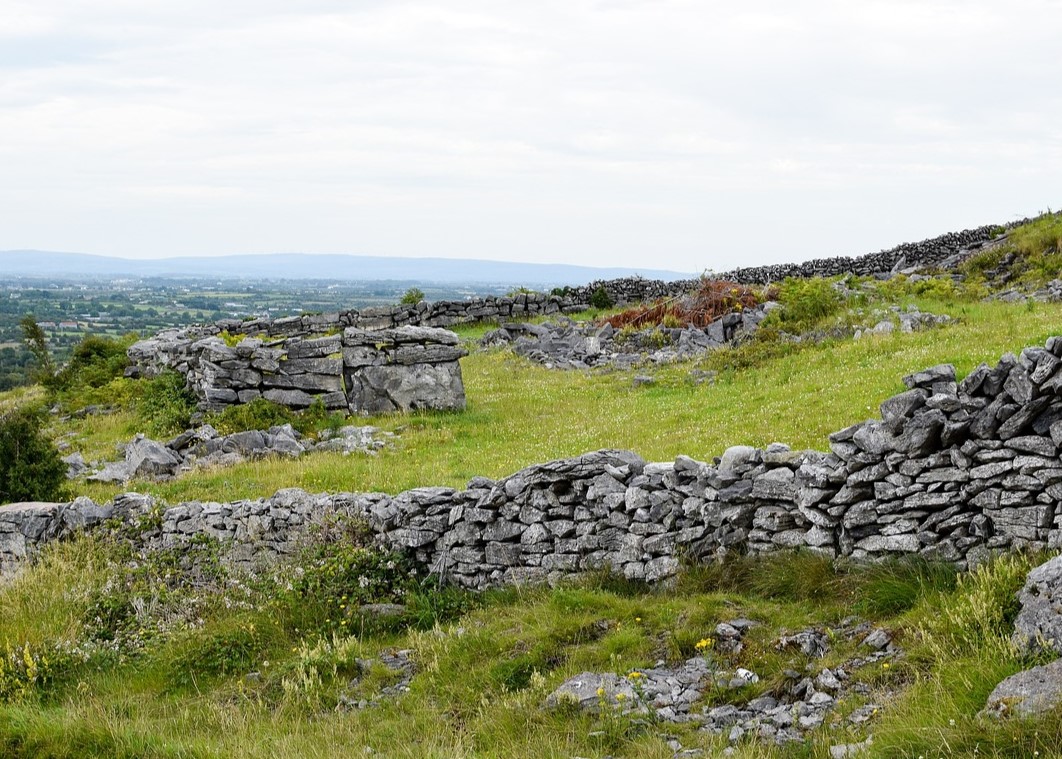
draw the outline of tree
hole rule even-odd
[[[26,314],[20,321],[24,342],[33,356],[38,368],[38,379],[43,381],[55,375],[55,369],[49,348],[47,337],[43,330],[31,314]]]
[[[406,305],[415,305],[424,300],[425,298],[423,291],[416,287],[412,287],[405,292],[399,303]]]
[[[603,285],[597,287],[591,295],[589,299],[589,303],[592,307],[600,309],[606,309],[611,308],[615,303]]]
[[[60,501],[66,468],[55,445],[43,435],[41,413],[34,410],[20,409],[0,415],[0,503],[27,501]]]

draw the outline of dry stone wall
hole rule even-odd
[[[829,451],[794,451],[778,443],[764,449],[736,446],[709,463],[682,456],[669,463],[648,463],[632,452],[607,450],[529,467],[499,481],[475,477],[465,489],[421,487],[395,495],[349,493],[313,495],[286,489],[267,499],[219,503],[188,502],[163,510],[161,524],[143,534],[145,545],[179,546],[201,534],[223,542],[233,562],[256,562],[292,554],[307,534],[307,526],[326,515],[345,514],[367,521],[381,547],[407,551],[449,581],[471,588],[556,580],[572,574],[606,566],[630,578],[656,582],[674,574],[682,556],[701,561],[732,550],[759,553],[798,548],[861,560],[915,554],[966,565],[984,560],[993,552],[1022,548],[1062,548],[1062,337],[1052,337],[1044,345],[1005,355],[996,366],[981,365],[958,383],[952,365],[939,365],[904,378],[908,390],[881,403],[881,416],[833,434]],[[112,518],[136,520],[154,508],[150,498],[129,493],[101,506],[82,497],[70,504],[0,506],[0,571],[12,571],[48,541]]]
[[[356,413],[379,413],[420,409],[452,410],[465,408],[465,396],[459,361],[466,353],[458,344],[458,336],[446,330],[408,325],[392,329],[366,330],[351,326],[339,333],[308,337],[296,336],[273,340],[247,336],[231,346],[219,336],[198,337],[190,333],[164,333],[129,347],[130,376],[151,376],[166,368],[183,373],[202,410],[219,410],[229,405],[263,398],[298,410],[320,400],[327,409],[341,409]]]
[[[260,336],[267,348],[271,338],[307,338],[328,333],[340,333],[349,328],[372,331],[402,327],[407,325],[442,328],[483,321],[511,322],[530,317],[569,314],[588,309],[594,294],[603,289],[614,304],[622,305],[684,295],[696,289],[697,279],[662,281],[631,277],[598,281],[549,294],[530,292],[501,297],[491,296],[455,301],[426,302],[279,318],[227,319],[211,324],[162,331],[152,339],[140,342],[130,352],[134,372],[161,365],[178,366],[188,345],[224,333]],[[816,259],[802,263],[740,268],[712,275],[750,285],[776,282],[788,277],[832,276],[841,274],[882,275],[908,268],[946,265],[998,238],[999,225],[986,225],[855,257],[844,256]]]

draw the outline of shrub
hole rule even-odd
[[[60,645],[42,646],[33,646],[28,642],[21,645],[13,645],[6,641],[0,649],[0,702],[21,702],[53,684],[76,665],[74,657]]]
[[[784,306],[771,314],[770,318],[783,328],[795,331],[802,331],[815,326],[839,311],[844,306],[844,299],[834,286],[834,281],[818,277],[806,279],[788,278],[779,286],[778,300]]]
[[[607,322],[617,329],[627,326],[646,327],[663,325],[672,329],[688,325],[704,328],[723,315],[734,312],[740,312],[758,305],[765,296],[769,296],[771,292],[758,292],[738,283],[702,277],[696,290],[687,295],[659,300],[651,304],[637,306],[606,318]]]
[[[141,383],[142,394],[137,403],[138,416],[154,435],[174,434],[185,429],[191,424],[191,418],[196,409],[196,400],[194,394],[186,386],[185,377],[175,372],[164,372],[150,380],[146,380]]]
[[[111,338],[93,335],[88,335],[74,348],[70,361],[45,382],[46,386],[56,392],[74,392],[87,388],[100,388],[117,378],[122,376],[127,363],[126,349],[135,336],[130,336],[120,341]]]
[[[291,409],[263,398],[257,398],[248,403],[229,406],[213,417],[212,423],[223,435],[250,430],[263,430],[275,426],[287,424],[295,424],[299,419]]]
[[[594,308],[602,309],[606,309],[610,308],[614,305],[614,301],[608,293],[604,286],[598,286],[591,295],[589,299],[589,305]]]
[[[310,406],[298,414],[293,426],[301,433],[308,434],[327,429],[337,431],[346,423],[347,419],[343,413],[337,411],[329,412],[322,399],[318,397],[313,400]]]
[[[218,333],[217,337],[223,340],[226,345],[233,348],[235,347],[248,336],[244,333],[231,333],[227,330],[224,330]]]
[[[426,299],[423,291],[415,287],[410,287],[403,295],[400,301],[401,304],[408,305],[415,305]]]
[[[22,409],[0,415],[0,503],[27,501],[53,501],[60,500],[66,469],[54,444],[44,436],[41,430],[42,419],[39,411]]]

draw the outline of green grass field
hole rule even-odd
[[[566,678],[585,670],[625,673],[663,661],[681,662],[720,621],[745,616],[761,622],[740,655],[713,654],[721,664],[753,668],[767,691],[786,669],[835,665],[857,652],[841,640],[822,662],[777,652],[772,642],[781,632],[835,622],[854,614],[895,631],[906,653],[891,669],[872,667],[853,672],[871,694],[838,707],[836,727],[823,727],[807,745],[777,748],[749,739],[736,744],[736,757],[827,757],[829,746],[874,736],[870,757],[1062,756],[1062,719],[1057,715],[1034,722],[985,723],[976,716],[997,681],[1030,665],[1008,643],[1014,593],[1037,557],[1008,557],[960,580],[938,566],[914,564],[857,569],[800,554],[755,562],[738,559],[718,567],[688,567],[671,588],[649,589],[601,576],[565,588],[495,591],[478,597],[436,589],[432,583],[402,586],[410,613],[398,624],[371,624],[349,609],[335,569],[363,566],[360,548],[335,546],[329,564],[309,555],[298,560],[320,590],[299,595],[301,575],[236,576],[210,560],[210,546],[203,546],[205,571],[190,577],[180,571],[186,556],[135,557],[117,540],[91,536],[50,547],[40,561],[0,591],[0,755],[16,757],[540,757],[672,757],[668,739],[718,756],[728,741],[684,725],[663,724],[606,711],[599,715],[543,708],[544,698]],[[501,478],[527,465],[602,448],[627,448],[658,462],[682,454],[709,460],[730,445],[781,442],[824,450],[828,433],[877,414],[878,403],[902,389],[901,375],[946,361],[961,373],[1062,332],[1062,305],[916,301],[921,308],[960,317],[960,324],[918,333],[782,346],[758,343],[653,371],[654,384],[634,387],[632,372],[553,372],[501,351],[477,352],[462,360],[469,410],[458,414],[419,414],[363,420],[400,433],[395,446],[374,456],[309,455],[297,460],[263,460],[159,483],[137,482],[124,489],[151,493],[171,504],[190,499],[228,500],[259,497],[292,485],[312,491],[396,491],[424,485],[461,486],[475,474]],[[112,415],[53,423],[49,431],[92,458],[112,458],[115,445],[136,433],[142,421],[131,408]],[[359,676],[356,661],[393,649],[411,649],[419,670],[406,693],[365,709],[337,708],[343,697],[373,699],[395,676],[377,666]],[[874,697],[886,700],[881,714],[865,728],[846,727],[842,716]],[[118,492],[114,487],[78,485],[78,492],[102,501]],[[39,398],[39,390],[0,395],[0,407]],[[715,383],[694,384],[692,370],[717,370]]]

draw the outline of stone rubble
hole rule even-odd
[[[717,666],[710,657],[697,656],[671,668],[660,662],[652,668],[635,670],[623,676],[612,673],[584,672],[565,681],[546,698],[546,706],[552,708],[569,702],[589,711],[614,710],[620,713],[649,714],[666,723],[698,723],[701,729],[716,735],[726,735],[732,744],[751,737],[780,745],[806,740],[808,733],[823,725],[840,700],[854,696],[867,697],[871,690],[863,683],[851,683],[851,673],[862,667],[886,662],[902,655],[901,649],[890,643],[880,649],[832,668],[820,668],[811,661],[804,674],[788,669],[786,685],[780,690],[771,688],[759,695],[741,702],[727,702],[725,693],[759,683],[759,677],[747,669],[731,672]],[[814,661],[829,651],[829,638],[855,641],[868,635],[869,625],[846,619],[838,628],[801,630],[775,642],[778,649],[796,648],[796,652]],[[863,725],[879,712],[880,705],[868,703],[850,713],[847,724]],[[732,622],[719,624],[724,640],[742,628]],[[694,711],[694,707],[710,692],[712,703]]]
[[[124,460],[105,464],[102,468],[86,477],[87,481],[124,483],[136,478],[167,479],[192,469],[234,465],[246,460],[272,456],[285,456],[295,458],[312,451],[333,451],[345,454],[358,453],[374,454],[387,445],[393,434],[371,426],[345,426],[336,430],[324,429],[316,443],[302,435],[288,423],[265,430],[252,430],[223,435],[208,424],[182,433],[166,443],[161,443],[139,434],[123,447]],[[62,459],[68,464],[68,479],[75,479],[90,469],[80,454],[76,453]]]
[[[724,314],[705,329],[692,327],[676,328],[649,328],[631,333],[617,330],[608,324],[577,323],[567,318],[541,324],[519,323],[506,323],[486,334],[480,341],[481,346],[510,345],[517,354],[550,368],[577,369],[606,366],[623,369],[644,364],[666,364],[696,356],[725,345],[755,330],[774,304],[770,303],[739,313]]]
[[[353,689],[359,685],[363,676],[371,670],[374,664],[378,663],[398,677],[397,681],[382,688],[376,697],[371,699],[353,697],[344,693],[339,696],[337,710],[367,709],[378,706],[382,700],[397,697],[407,692],[417,669],[412,649],[383,651],[377,659],[356,659],[359,674],[349,682],[348,688]]]

